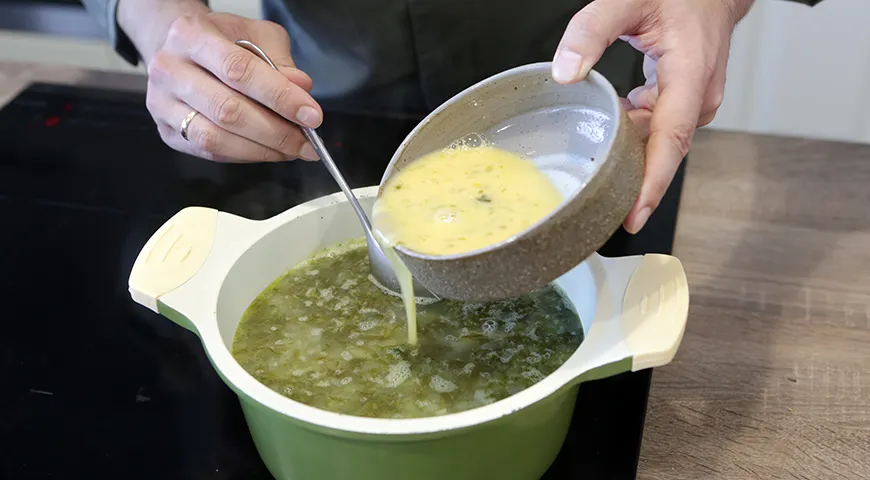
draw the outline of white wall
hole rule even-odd
[[[739,26],[734,39],[729,67],[725,101],[717,118],[709,128],[780,134],[870,143],[870,27],[870,0],[826,0],[816,7],[810,8],[779,0],[758,0],[757,5]],[[102,42],[0,31],[0,60],[24,60],[117,71],[133,71]],[[260,2],[256,0],[210,0],[213,8],[256,18],[261,16]]]
[[[758,0],[756,6],[738,27],[732,46],[725,101],[712,128],[834,139],[867,143],[870,139],[870,9],[870,0],[826,0],[812,8],[776,0]]]
[[[261,0],[209,0],[209,4],[213,10],[233,13],[250,18],[262,18]]]

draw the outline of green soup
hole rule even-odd
[[[323,251],[292,269],[258,296],[247,309],[236,332],[232,349],[234,357],[248,372],[271,389],[301,403],[342,414],[384,418],[409,418],[441,415],[483,406],[524,390],[553,372],[572,355],[583,339],[581,323],[567,298],[553,285],[514,299],[485,304],[444,301],[418,307],[419,343],[413,347],[408,346],[404,311],[401,299],[383,293],[370,278],[367,251],[362,238]]]

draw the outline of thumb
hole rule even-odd
[[[637,29],[643,18],[643,3],[636,0],[595,0],[581,10],[571,19],[561,40],[553,61],[552,76],[557,82],[565,84],[574,83],[584,79],[603,54],[606,48],[622,35],[632,33]]]

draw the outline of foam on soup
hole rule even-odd
[[[291,270],[261,293],[247,309],[237,329],[231,353],[248,372],[272,390],[307,405],[343,414],[383,418],[415,418],[453,413],[490,404],[534,385],[561,366],[573,353],[584,338],[580,321],[568,299],[553,285],[514,299],[485,304],[445,301],[418,306],[419,339],[416,345],[409,345],[402,301],[381,291],[371,279],[364,238],[324,250]]]

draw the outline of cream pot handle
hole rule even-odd
[[[134,301],[158,313],[158,302],[161,296],[176,289],[194,277],[205,262],[214,243],[218,216],[218,210],[201,207],[188,207],[178,212],[161,226],[150,238],[140,252],[133,266],[129,279],[129,292]]]
[[[647,253],[633,273],[626,288],[623,300],[622,321],[626,343],[632,354],[632,371],[636,371],[667,364],[673,359],[680,344],[684,333],[687,320],[689,301],[689,292],[686,274],[680,261],[674,256]]]

